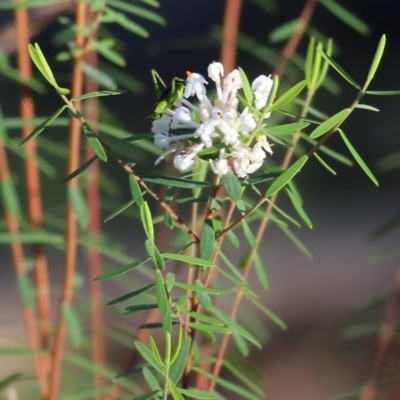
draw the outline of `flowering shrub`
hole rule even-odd
[[[169,154],[174,153],[174,165],[182,174],[192,171],[196,157],[206,148],[217,146],[220,154],[209,160],[211,169],[216,175],[223,176],[232,170],[239,178],[243,178],[259,169],[262,165],[267,153],[273,153],[265,135],[260,129],[264,120],[271,114],[263,112],[268,100],[273,84],[272,78],[260,74],[252,83],[251,87],[254,97],[255,108],[244,107],[240,112],[240,102],[237,91],[243,87],[239,70],[235,69],[227,75],[222,83],[221,79],[224,74],[223,65],[218,62],[212,62],[208,68],[208,77],[215,82],[216,94],[214,102],[207,95],[206,86],[209,82],[200,74],[187,72],[186,86],[182,97],[175,103],[176,107],[167,109],[160,118],[153,121],[152,128],[155,145],[165,151],[155,162],[156,165]],[[186,99],[197,96],[198,105],[193,104]]]

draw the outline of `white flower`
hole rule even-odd
[[[255,97],[255,105],[258,110],[262,109],[266,105],[273,85],[273,81],[270,76],[261,75],[255,79],[252,83],[251,87]],[[270,114],[269,112],[264,118],[268,118]]]
[[[238,133],[235,129],[231,127],[227,121],[223,119],[218,125],[218,130],[222,132],[223,135],[222,142],[228,145],[235,145],[238,141]]]
[[[252,113],[250,113],[248,107],[246,107],[243,111],[240,116],[240,133],[243,135],[247,135],[257,126],[256,122]]]
[[[157,133],[168,134],[170,129],[170,124],[172,119],[169,115],[163,114],[160,119],[155,119],[152,124],[152,128],[151,129],[152,133],[157,134]]]
[[[221,149],[219,155],[219,159],[215,161],[211,160],[212,159],[209,160],[210,166],[213,171],[216,175],[222,176],[227,174],[230,170],[227,159],[225,159],[225,149]]]
[[[224,104],[227,102],[232,99],[236,99],[236,96],[238,89],[242,88],[242,84],[239,71],[235,68],[233,71],[229,73],[227,77],[224,79],[223,90],[222,100]]]
[[[209,65],[208,70],[208,74],[209,78],[215,82],[217,91],[217,97],[219,100],[223,100],[222,99],[221,77],[224,75],[224,70],[222,64],[218,62],[214,62]]]
[[[260,135],[256,137],[257,142],[254,146],[254,149],[258,148],[262,148],[265,151],[272,155],[273,153],[270,144],[269,144],[265,135]]]
[[[261,148],[257,148],[254,150],[240,142],[237,145],[232,147],[233,166],[235,173],[239,178],[243,178],[250,174],[254,172],[262,166],[265,155]]]
[[[192,119],[191,114],[189,109],[183,106],[176,108],[172,113],[172,121],[170,125],[170,128],[174,130],[178,129],[193,128],[197,128],[198,124],[199,123],[195,123]]]
[[[202,143],[203,143],[206,148],[208,148],[212,147],[213,143],[212,138],[214,138],[218,136],[218,135],[215,131],[215,127],[219,122],[219,120],[210,120],[200,125],[195,132],[195,137],[199,137]]]
[[[193,147],[190,152],[186,153],[181,153],[174,157],[174,166],[182,173],[186,173],[192,171],[192,170],[194,166],[194,158],[201,150],[204,146],[203,144],[200,144]]]
[[[200,101],[201,101],[204,96],[205,96],[206,92],[205,84],[207,84],[207,82],[203,76],[197,73],[195,73],[187,72],[186,86],[185,89],[183,97],[188,98],[188,97],[196,95]]]

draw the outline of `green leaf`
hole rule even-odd
[[[158,382],[157,380],[149,368],[145,367],[142,368],[142,369],[144,377],[150,389],[156,392],[160,391],[160,387]]]
[[[5,378],[0,381],[0,392],[5,389],[10,385],[19,380],[23,375],[23,373],[14,373],[9,376]]]
[[[158,305],[159,310],[163,320],[163,329],[165,334],[171,334],[172,328],[172,324],[171,307],[168,298],[163,278],[160,270],[156,270],[156,294]]]
[[[171,253],[160,253],[163,258],[179,261],[198,266],[209,267],[213,267],[217,266],[213,262],[196,257],[191,256],[187,255]]]
[[[331,168],[317,153],[318,152],[314,152],[313,155],[323,167],[327,169],[332,175],[336,175],[336,171]]]
[[[139,185],[137,180],[135,176],[130,174],[129,176],[129,180],[130,188],[132,196],[138,207],[142,207],[141,206],[143,203],[144,202],[142,192]]]
[[[149,400],[155,398],[159,398],[158,396],[161,392],[160,390],[156,390],[151,392],[150,392],[138,397],[136,397],[132,400]]]
[[[115,90],[117,86],[113,78],[108,74],[98,68],[95,67],[87,63],[83,62],[82,61],[81,66],[81,67],[86,76],[87,76],[99,84],[110,89],[111,90]]]
[[[146,257],[138,261],[135,261],[124,266],[116,269],[113,269],[102,274],[98,276],[93,280],[97,281],[100,281],[110,279],[123,274],[143,265],[150,260],[150,257]]]
[[[379,186],[379,184],[372,172],[363,160],[351,143],[345,134],[340,128],[339,132],[344,142],[356,161],[365,173],[372,181],[376,186]]]
[[[375,75],[381,61],[385,47],[386,43],[386,35],[382,35],[377,48],[374,58],[369,71],[367,77],[366,81],[363,88],[367,88]]]
[[[346,108],[335,114],[325,121],[321,123],[318,127],[313,130],[309,136],[312,139],[319,137],[335,128],[335,127],[347,118],[351,111],[351,110]]]
[[[367,94],[374,95],[379,95],[383,96],[390,95],[400,95],[400,90],[391,90],[387,91],[368,91],[364,92]]]
[[[248,106],[252,106],[254,103],[254,95],[253,93],[249,82],[247,76],[244,71],[241,67],[237,68],[239,69],[240,77],[242,82],[243,90],[247,104]]]
[[[355,80],[351,78],[349,74],[335,61],[333,59],[320,49],[318,47],[317,51],[319,51],[322,55],[337,72],[346,80],[352,85],[359,90],[361,90],[361,86],[355,82]]]
[[[196,285],[190,284],[186,284],[188,283],[173,281],[173,286],[179,287],[185,289],[194,291],[197,293],[201,292],[204,293],[219,295],[225,292],[230,291],[232,290],[230,289],[218,289],[206,287],[195,284]]]
[[[82,127],[83,131],[89,142],[89,143],[97,157],[103,161],[107,161],[107,155],[102,145],[96,135],[90,127],[86,122],[82,122]]]
[[[152,217],[150,209],[147,202],[148,201],[144,201],[142,205],[140,207],[140,215],[143,226],[147,237],[150,241],[154,241],[154,229]]]
[[[269,283],[268,276],[267,276],[265,268],[259,255],[256,251],[253,257],[254,266],[256,275],[261,285],[265,290],[269,290]]]
[[[149,350],[147,346],[138,341],[134,342],[136,348],[141,355],[153,368],[159,372],[164,375],[164,367],[158,363],[158,362],[151,351],[152,350]]]
[[[291,181],[294,177],[300,170],[306,162],[308,158],[307,155],[303,155],[277,178],[271,185],[268,189],[265,196],[270,197],[281,189]]]
[[[17,279],[17,283],[19,291],[20,296],[25,307],[33,307],[35,303],[35,292],[27,275],[25,274],[18,274],[16,275]]]
[[[219,385],[232,392],[237,394],[242,397],[249,400],[261,400],[261,397],[255,395],[251,393],[247,390],[235,384],[234,384],[227,380],[220,377],[214,375],[208,372],[197,367],[193,367],[193,371],[194,371],[202,375],[203,375],[209,379],[216,382]]]
[[[339,19],[352,28],[363,35],[366,35],[370,33],[370,29],[367,24],[344,7],[335,1],[333,0],[320,0],[320,3],[323,5],[333,14]]]
[[[111,305],[116,304],[135,297],[150,290],[156,286],[155,283],[153,283],[149,285],[135,291],[129,293],[125,295],[119,297],[108,302],[107,305]]]
[[[142,134],[137,134],[125,137],[111,141],[110,144],[113,145],[128,142],[132,142],[147,139],[151,139],[154,135],[151,133],[146,133]]]
[[[210,325],[212,324],[197,323],[189,322],[185,325],[192,328],[192,329],[204,332],[215,333],[228,334],[232,333],[232,331],[229,327],[218,325]]]
[[[209,182],[197,181],[193,180],[174,177],[164,176],[158,176],[152,175],[154,176],[142,176],[143,181],[151,183],[159,184],[174,187],[178,187],[190,189],[197,188],[204,188],[209,187]]]
[[[282,174],[282,171],[275,171],[277,172],[273,172],[264,174],[254,177],[243,180],[243,186],[254,185],[258,185],[259,183],[267,181],[279,176]]]
[[[6,177],[3,177],[0,182],[2,198],[4,205],[8,212],[10,212],[16,219],[20,221],[22,217],[21,207],[18,195],[16,191],[15,182],[12,181],[10,176]]]
[[[201,233],[200,242],[200,257],[206,260],[210,260],[214,252],[215,246],[215,230],[214,232],[213,224],[211,219],[206,219],[204,222]]]
[[[82,100],[95,97],[109,96],[122,94],[127,92],[124,90],[117,89],[119,90],[104,90],[87,93],[83,95],[71,98],[70,101],[75,101]]]
[[[133,200],[131,200],[124,204],[119,208],[104,219],[104,222],[107,222],[112,219],[116,216],[135,203],[135,200],[131,199]]]
[[[182,375],[183,374],[187,359],[189,352],[191,348],[191,338],[187,336],[185,336],[182,341],[182,343],[181,348],[175,361],[171,366],[170,368],[169,375],[170,379],[174,381],[174,382],[178,382]]]
[[[53,74],[49,65],[40,48],[38,43],[33,44],[35,45],[29,44],[28,45],[28,51],[31,58],[34,63],[39,70],[45,78],[52,86],[56,86],[56,82]]]
[[[279,207],[274,203],[271,201],[267,199],[267,201],[275,211],[276,211],[287,220],[293,224],[298,227],[301,227],[301,225],[293,218]]]
[[[221,182],[222,180],[222,185],[227,195],[235,202],[237,202],[240,198],[242,193],[241,192],[241,185],[239,179],[231,172],[229,172],[229,173],[223,176],[222,177]]]
[[[301,251],[306,257],[311,259],[312,258],[312,254],[311,253],[308,249],[295,234],[294,234],[285,226],[281,224],[277,224],[279,227],[288,237]]]
[[[255,238],[246,220],[244,219],[243,219],[241,224],[242,226],[244,235],[246,239],[249,244],[253,249],[257,248],[257,243]]]
[[[153,303],[151,304],[141,304],[129,306],[125,307],[124,315],[135,312],[145,310],[154,309],[158,308],[158,304],[157,303]]]
[[[153,355],[158,363],[160,365],[164,367],[165,367],[165,365],[162,360],[156,344],[153,337],[151,336],[149,336],[150,347],[153,354]]]
[[[81,324],[78,317],[70,304],[62,304],[62,312],[66,325],[67,333],[72,344],[76,347],[80,347],[83,343],[83,334]]]
[[[359,103],[355,105],[355,108],[362,109],[364,109],[375,112],[379,112],[380,110],[378,108],[365,104],[361,104]]]
[[[239,248],[240,244],[240,242],[238,238],[234,232],[232,231],[228,231],[225,236],[228,241],[236,248]]]
[[[68,197],[77,219],[79,224],[82,229],[86,229],[88,225],[89,219],[89,215],[87,207],[86,201],[79,186],[77,185],[72,185],[68,187]]]
[[[172,396],[174,400],[185,400],[184,398],[179,392],[173,381],[169,378],[168,379],[168,386],[172,395]]]
[[[209,310],[212,306],[212,302],[211,298],[209,294],[202,291],[197,291],[196,294],[199,301],[199,302],[204,309]],[[196,280],[194,285],[204,288],[204,286],[200,281]]]
[[[20,147],[24,145],[36,137],[45,129],[63,112],[66,107],[65,105],[64,105],[55,112],[48,118],[44,121],[30,134],[20,143]]]
[[[291,132],[293,132],[301,130],[306,127],[310,125],[310,124],[311,123],[302,121],[303,122],[300,122],[285,124],[272,127],[267,127],[267,132],[269,132],[276,135],[283,134]]]
[[[161,254],[156,246],[153,241],[147,240],[146,239],[145,246],[148,253],[151,257],[156,267],[160,270],[164,270],[165,268],[165,263],[161,255]]]
[[[262,347],[260,343],[252,334],[242,327],[240,325],[227,315],[215,307],[212,307],[208,309],[223,322],[234,331],[235,331],[249,341],[255,345],[259,348],[261,348]]]
[[[313,227],[311,221],[308,216],[305,212],[303,208],[301,203],[301,199],[299,199],[297,195],[288,188],[286,188],[286,191],[293,205],[293,206],[299,215],[310,229]]]
[[[93,157],[88,160],[77,169],[73,172],[64,178],[60,181],[60,184],[62,184],[74,178],[80,174],[88,168],[92,163],[98,159],[97,155],[94,155]]]
[[[304,80],[298,83],[291,88],[281,96],[269,107],[268,107],[266,111],[269,112],[273,111],[279,108],[288,103],[298,96],[304,88],[306,85],[306,81]]]
[[[190,388],[186,390],[187,389],[178,388],[178,391],[182,394],[186,396],[191,397],[197,399],[208,399],[212,400],[214,399],[218,399],[220,398],[216,395],[212,393],[201,390],[195,389]]]
[[[294,19],[284,23],[275,28],[269,33],[268,38],[270,42],[275,43],[283,41],[289,39],[290,37],[293,33],[298,23],[298,19]]]
[[[248,357],[250,353],[249,347],[247,342],[245,341],[241,335],[240,335],[235,331],[233,331],[232,336],[232,338],[236,346],[240,352],[244,357]]]
[[[115,23],[137,35],[146,38],[149,36],[149,32],[138,24],[127,18],[125,14],[118,12],[114,11],[107,7],[104,15],[107,21],[107,22],[111,22]]]

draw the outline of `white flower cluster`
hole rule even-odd
[[[156,160],[156,165],[169,154],[174,153],[174,166],[182,173],[190,172],[194,168],[195,157],[205,148],[209,148],[220,143],[224,143],[224,148],[220,150],[218,159],[213,160],[209,159],[211,168],[215,174],[222,176],[228,173],[231,169],[239,178],[243,178],[259,169],[262,165],[266,156],[266,152],[273,153],[265,135],[256,135],[253,147],[242,142],[257,126],[256,118],[247,106],[242,112],[238,111],[239,102],[237,96],[238,89],[242,88],[242,84],[239,71],[235,68],[221,83],[221,78],[224,74],[222,63],[214,62],[208,66],[208,77],[216,83],[216,98],[213,104],[206,95],[206,86],[207,82],[203,76],[197,73],[188,73],[183,97],[175,104],[175,108],[166,110],[159,119],[154,120],[152,126],[155,145],[164,150],[163,155]],[[265,107],[274,81],[269,77],[262,75],[253,80],[251,87],[254,95],[256,109],[261,110]],[[198,106],[193,105],[186,99],[192,96],[196,96],[198,100]],[[269,118],[269,113],[260,118]],[[192,118],[193,110],[197,118]],[[184,134],[179,134],[179,130],[184,130]]]

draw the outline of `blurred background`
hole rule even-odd
[[[270,283],[270,289],[262,294],[266,305],[287,323],[289,329],[285,333],[266,320],[269,342],[261,352],[257,351],[250,356],[263,373],[266,398],[272,400],[324,400],[357,388],[367,380],[374,356],[376,340],[373,334],[349,339],[352,333],[348,328],[360,323],[379,323],[383,315],[383,306],[363,315],[356,313],[357,307],[385,291],[394,290],[398,279],[399,258],[394,254],[399,248],[399,234],[394,232],[380,240],[373,240],[373,232],[399,214],[400,194],[400,174],[398,170],[383,171],[378,161],[400,149],[400,97],[366,97],[364,102],[379,109],[379,114],[358,109],[345,124],[344,129],[361,155],[377,176],[381,186],[375,187],[357,165],[350,168],[333,163],[337,175],[333,176],[311,160],[296,178],[304,200],[304,206],[314,224],[314,229],[302,228],[295,232],[313,254],[309,260],[278,229],[268,229],[262,254]],[[123,51],[127,61],[124,71],[132,80],[128,94],[108,98],[103,101],[122,128],[131,133],[149,132],[150,123],[148,118],[156,99],[149,71],[154,67],[167,83],[175,76],[184,76],[187,70],[205,74],[208,63],[219,60],[219,37],[225,2],[218,0],[171,0],[161,2],[159,13],[166,19],[166,26],[159,26],[149,22],[142,23],[150,33],[149,39],[140,38],[111,25],[106,28],[124,43]],[[314,31],[335,40],[335,60],[359,83],[363,83],[381,34],[387,34],[387,46],[380,68],[370,88],[374,90],[400,89],[400,3],[392,0],[343,0],[339,2],[366,23],[370,29],[364,35],[354,31],[319,4],[311,21]],[[300,15],[304,0],[254,1],[243,1],[236,65],[243,67],[249,76],[272,73],[275,58],[286,42],[274,41],[271,34],[276,28]],[[32,41],[38,42],[62,83],[68,87],[68,63],[58,62],[55,57],[65,45],[60,34],[59,15],[70,17],[68,4],[61,4],[44,11],[32,10],[33,26]],[[21,312],[7,245],[0,245],[2,271],[0,296],[7,305],[0,308],[0,321],[16,320]],[[336,94],[322,89],[313,105],[330,116],[352,102],[357,92],[330,69],[329,76],[337,85]],[[121,218],[110,222],[107,227],[125,247],[128,254],[139,258],[134,243],[136,225],[131,221]],[[56,178],[44,178],[45,204],[51,208],[61,207],[63,193],[58,184],[66,165],[50,159],[58,172]],[[18,112],[15,84],[2,76],[0,83],[0,100],[5,116],[16,116]],[[13,59],[15,46],[10,13],[0,13],[0,46]],[[123,203],[130,197],[126,176],[112,160],[107,168],[111,185],[118,185],[118,195]],[[45,95],[37,95],[36,105],[39,115],[50,115],[58,98],[49,89]],[[390,350],[388,368],[394,377],[400,376],[400,359],[395,357],[398,350],[394,346]],[[144,171],[153,161],[148,154],[145,159],[132,150],[131,158],[124,152],[125,161],[136,161]],[[57,282],[62,258],[58,252],[50,251],[53,280]],[[400,399],[400,381],[393,379],[387,399]],[[11,159],[16,184],[22,194],[19,159]],[[329,147],[348,153],[338,138],[332,138]],[[308,40],[305,36],[296,53],[305,57]],[[289,80],[302,80],[300,71],[295,69]],[[59,143],[65,143],[66,135],[59,131]],[[269,61],[268,51],[262,52],[263,46],[273,52]],[[43,134],[46,138],[55,133],[49,130]]]

